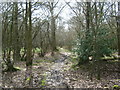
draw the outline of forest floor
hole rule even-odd
[[[33,87],[36,88],[109,88],[109,89],[111,88],[120,86],[120,78],[117,76],[120,76],[120,72],[104,71],[101,72],[101,79],[99,80],[96,79],[96,75],[94,72],[93,76],[93,80],[91,82],[90,77],[89,70],[87,69],[82,69],[85,68],[84,66],[78,67],[73,68],[73,63],[71,60],[72,53],[62,50],[60,52],[56,52],[53,58],[50,54],[51,53],[46,54],[46,56],[42,58],[40,57],[36,54],[33,61],[33,67],[32,71],[33,75]],[[16,72],[5,72],[3,73],[2,82],[2,87],[9,88],[21,88],[26,87],[25,84],[25,74],[26,70],[25,63],[24,61],[20,62],[15,63],[15,67],[19,68],[20,70]],[[106,68],[110,70],[112,69],[118,68],[118,66],[115,62],[114,64],[104,64],[105,68],[104,66],[105,70]],[[102,66],[104,65],[99,65]],[[88,66],[87,68],[89,68]]]

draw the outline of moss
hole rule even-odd
[[[45,86],[46,82],[47,81],[43,79],[41,82],[41,85],[44,86]]]
[[[25,80],[30,81],[31,78],[29,77]]]
[[[120,62],[119,60],[110,60],[109,62],[113,63],[117,63]]]
[[[42,49],[38,48],[33,49],[35,50],[35,53],[38,53],[42,51],[40,50]]]
[[[43,77],[42,81],[41,79],[41,84],[39,85],[44,86],[46,85],[46,74],[44,72]]]
[[[100,59],[113,59],[115,57],[105,56]]]
[[[64,48],[57,47],[57,49],[61,52],[70,52],[70,51]]]
[[[120,90],[120,86],[118,85],[114,85],[113,88],[119,88]]]
[[[20,70],[22,69],[19,67],[14,67],[15,69]]]

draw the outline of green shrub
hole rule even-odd
[[[97,30],[95,31],[97,31],[96,38],[93,37],[95,37],[94,33],[92,29],[90,29],[90,32],[89,32],[87,37],[85,36],[81,38],[80,36],[76,41],[75,47],[73,51],[75,53],[77,53],[78,57],[78,64],[83,64],[89,62],[89,57],[91,57],[91,56],[95,58],[95,59],[99,59],[105,55],[108,56],[110,56],[112,52],[113,51],[111,47],[111,44],[113,41],[114,40],[108,37],[109,33],[109,32],[108,28],[102,27]],[[86,33],[85,31],[84,33]]]

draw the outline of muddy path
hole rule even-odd
[[[65,77],[64,78],[64,74],[67,68],[68,70],[70,68],[68,64],[69,63],[68,60],[69,55],[63,54],[61,54],[61,58],[57,60],[55,60],[54,64],[51,66],[47,72],[45,72],[46,76],[47,87],[52,88],[52,87],[55,88],[69,88],[69,86],[68,86],[66,81],[67,81]]]

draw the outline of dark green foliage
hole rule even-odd
[[[100,27],[102,28],[98,29],[98,33],[96,41],[97,45],[96,53],[100,56],[99,57],[105,56],[103,55],[109,56],[112,52],[113,51],[111,47],[111,43],[113,42],[113,38],[112,40],[110,36],[109,32],[110,34],[109,29],[105,28]]]
[[[89,56],[93,55],[91,54],[92,52],[92,46],[91,42],[92,40],[92,36],[90,34],[91,34],[90,32],[88,38],[89,36],[89,38],[86,39],[86,37],[79,38],[77,39],[75,49],[73,50],[76,54],[77,52],[79,63],[78,61],[79,66],[81,64],[87,63],[89,60]]]
[[[87,62],[89,62],[89,57],[96,57],[97,60],[100,60],[98,59],[105,55],[108,56],[110,56],[112,52],[113,51],[111,47],[111,43],[113,42],[113,38],[112,40],[110,37],[109,29],[104,27],[103,29],[102,27],[98,29],[97,32],[96,39],[94,33],[94,31],[93,33],[91,29],[91,32],[89,32],[88,36],[80,38],[78,38],[77,42],[76,40],[76,45],[74,51],[76,54],[77,52],[79,63],[77,64],[83,64]],[[94,48],[95,47],[97,48]]]

